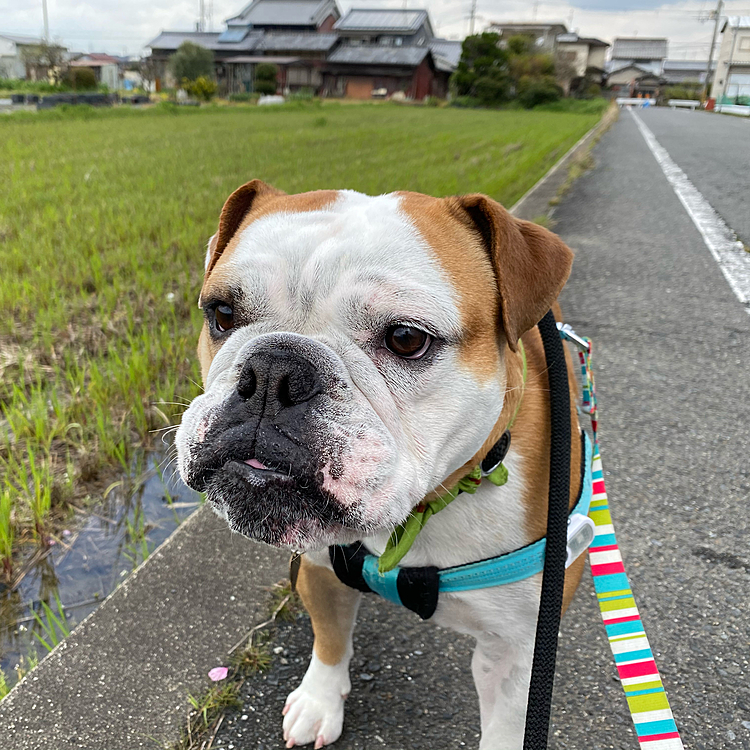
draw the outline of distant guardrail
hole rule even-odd
[[[746,116],[750,116],[750,106],[742,105],[723,105],[717,104],[714,108],[716,112],[733,114]]]
[[[50,109],[65,104],[87,104],[91,106],[111,106],[113,102],[113,96],[109,94],[99,93],[62,93],[44,96],[37,102],[37,110]]]
[[[619,107],[626,106],[633,106],[639,108],[644,108],[656,105],[656,101],[651,99],[619,97],[615,100]]]
[[[680,108],[689,108],[693,110],[700,106],[700,101],[695,100],[673,99],[669,99],[668,102],[669,107],[673,109]]]

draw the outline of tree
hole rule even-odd
[[[277,87],[277,69],[275,65],[268,63],[261,63],[256,66],[255,71],[255,75],[254,90],[261,94],[275,94]]]
[[[141,82],[141,88],[145,93],[149,93],[153,88],[157,75],[157,67],[156,63],[152,57],[144,57],[138,63],[135,69],[140,74]]]
[[[212,79],[214,74],[214,56],[211,50],[189,41],[185,41],[179,47],[177,51],[170,60],[169,65],[171,73],[177,81],[187,80],[194,81],[202,76]]]
[[[510,89],[510,82],[507,69],[508,53],[499,47],[500,36],[489,31],[484,33],[467,37],[463,42],[461,59],[450,81],[458,95],[476,97],[482,104],[489,105],[501,103],[509,97]]]
[[[88,67],[70,67],[67,76],[66,81],[71,88],[76,91],[81,90],[93,90],[97,88],[97,82],[96,75],[93,69]]]
[[[32,80],[50,79],[53,84],[59,85],[66,76],[67,72],[67,64],[65,50],[62,46],[44,41],[37,45],[24,46],[21,50],[21,59],[28,70]]]

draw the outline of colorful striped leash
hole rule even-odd
[[[595,525],[595,537],[589,549],[590,565],[602,619],[640,745],[641,750],[684,750],[668,700],[625,570],[610,515],[597,436],[597,414],[596,393],[591,363],[592,345],[589,339],[577,336],[572,330],[561,327],[562,336],[577,345],[583,381],[583,412],[590,414],[594,436],[593,477],[593,494],[589,515]]]

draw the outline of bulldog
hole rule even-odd
[[[198,347],[205,389],[188,407],[176,436],[181,475],[238,534],[303,554],[296,583],[314,630],[314,649],[303,682],[289,695],[283,713],[283,735],[287,748],[313,743],[316,749],[336,741],[342,732],[353,633],[361,593],[340,583],[331,566],[328,545],[361,542],[374,556],[382,553],[393,530],[424,500],[454,485],[477,465],[513,421],[511,446],[504,460],[509,480],[500,487],[484,481],[474,495],[461,495],[427,523],[400,565],[445,568],[511,552],[545,536],[550,429],[545,358],[536,323],[553,307],[571,269],[572,253],[558,237],[536,224],[518,220],[485,195],[437,198],[406,191],[372,197],[346,190],[287,195],[255,179],[231,194],[222,210],[217,231],[209,243],[199,304],[206,316]],[[471,668],[480,700],[481,750],[521,749],[542,575],[507,585],[440,595],[434,622],[477,639]],[[579,422],[571,397],[571,508],[581,485]],[[568,606],[582,573],[584,554],[567,569],[563,610]],[[567,359],[572,395],[578,390],[571,360]]]

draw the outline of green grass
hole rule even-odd
[[[149,432],[177,421],[184,406],[199,390],[195,347],[202,316],[196,305],[207,238],[214,232],[222,202],[239,185],[257,176],[289,192],[345,187],[376,194],[401,188],[439,195],[480,191],[510,206],[599,118],[599,112],[565,113],[530,111],[491,112],[427,107],[314,105],[297,103],[279,108],[215,107],[187,110],[165,105],[145,111],[81,109],[11,115],[0,120],[0,408],[0,560],[1,568],[11,546],[43,539],[69,503],[99,497],[116,472],[129,469],[136,447],[148,447],[158,436]]]
[[[63,606],[56,591],[54,595],[56,605],[57,613],[55,613],[47,602],[43,601],[41,603],[43,617],[35,610],[32,612],[36,625],[41,633],[34,629],[33,634],[44,648],[50,653],[58,643],[69,635],[70,631],[68,627]]]

